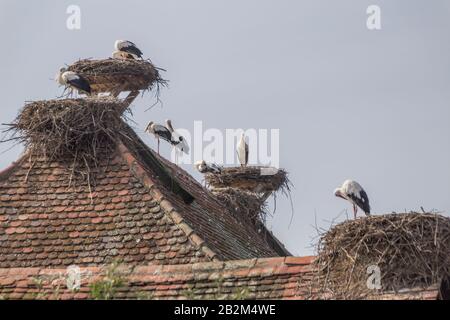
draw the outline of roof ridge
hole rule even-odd
[[[280,273],[286,272],[290,266],[298,272],[297,266],[307,266],[314,262],[315,256],[299,256],[297,257],[281,257],[259,258],[243,259],[224,261],[215,261],[199,262],[183,264],[158,264],[138,265],[130,266],[131,273],[161,275],[166,273],[175,274],[184,274],[187,272],[202,272],[221,271],[228,272],[243,269],[249,269],[272,268]],[[57,268],[41,267],[17,267],[15,268],[0,268],[0,276],[28,275],[66,272],[68,268],[55,267]],[[104,266],[79,266],[83,270],[89,270],[93,272],[99,272],[103,270]]]
[[[154,198],[172,221],[176,225],[183,231],[188,239],[195,245],[209,258],[213,261],[218,260],[216,253],[208,247],[205,241],[190,227],[182,216],[164,196],[158,188],[152,181],[144,167],[123,142],[119,141],[118,144],[118,149],[119,153],[129,166],[132,173],[137,178],[153,193]]]
[[[315,261],[316,256],[304,256],[302,257],[280,257],[260,258],[244,259],[224,261],[196,262],[196,263],[172,265],[137,265],[134,269],[134,274],[149,274],[161,276],[165,274],[176,275],[180,274],[185,275],[192,273],[212,272],[227,273],[232,273],[240,270],[244,270],[250,274],[273,272],[273,274],[298,273],[311,271],[311,264]]]

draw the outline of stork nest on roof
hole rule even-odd
[[[223,168],[220,174],[209,173],[205,175],[205,179],[208,185],[214,188],[222,188],[231,187],[258,193],[264,193],[282,190],[283,193],[289,193],[291,184],[286,170],[268,167],[253,166],[251,167],[231,167]]]
[[[123,103],[116,99],[106,98],[89,98],[85,99],[70,99],[37,101],[26,104],[20,113],[7,130],[12,133],[10,140],[18,140],[26,145],[31,163],[35,156],[60,162],[69,166],[72,172],[89,176],[90,168],[96,166],[101,157],[115,150],[115,142],[121,133],[124,125],[122,113]]]
[[[223,168],[220,174],[210,173],[205,174],[205,179],[212,193],[216,195],[217,199],[232,210],[237,215],[245,217],[251,221],[256,226],[260,223],[264,224],[269,213],[267,202],[267,198],[274,192],[280,191],[290,199],[290,193],[291,183],[285,170],[269,167],[252,166],[254,167],[231,167]],[[274,195],[276,202],[276,193]]]
[[[267,206],[265,201],[261,197],[254,193],[233,188],[222,188],[220,189],[212,189],[211,192],[215,195],[217,199],[230,209],[237,215],[249,219],[253,224],[257,225],[258,221],[264,223],[266,219],[267,213]]]
[[[346,221],[335,226],[321,236],[318,248],[318,278],[325,295],[330,295],[336,299],[357,299],[371,296],[380,291],[396,291],[403,288],[426,287],[437,283],[442,279],[450,275],[450,218],[438,214],[409,213],[381,215]],[[374,270],[372,266],[379,267],[381,278],[381,289],[369,289],[367,283],[376,284],[370,276],[374,276]]]
[[[168,82],[160,77],[159,69],[150,62],[145,60],[136,60],[128,59],[124,60],[108,58],[110,59],[96,60],[86,59],[78,61],[67,68],[69,70],[81,75],[90,83],[91,88],[94,93],[103,92],[116,92],[127,91],[150,90],[156,86],[157,94],[161,85],[165,86]]]

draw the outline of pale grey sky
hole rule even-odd
[[[279,196],[276,214],[267,224],[292,253],[302,255],[314,253],[309,243],[315,234],[315,223],[323,227],[350,206],[333,195],[333,190],[347,178],[358,180],[368,192],[374,215],[423,208],[444,211],[447,216],[450,211],[450,3],[446,0],[422,1],[310,0],[250,0],[214,1],[210,0],[106,1],[36,1],[0,0],[0,64],[2,72],[0,83],[2,102],[0,122],[10,122],[27,100],[55,98],[61,91],[51,79],[63,63],[69,64],[80,58],[101,58],[110,56],[115,39],[133,40],[155,64],[166,69],[165,78],[170,79],[170,88],[162,91],[163,108],[157,107],[147,112],[143,112],[152,102],[148,95],[138,99],[133,106],[134,119],[145,141],[154,148],[155,141],[141,132],[150,119],[158,121],[171,118],[177,127],[192,129],[194,120],[202,120],[205,128],[280,128],[281,167],[286,168],[295,187],[292,193],[295,209],[292,225],[288,227],[291,214],[289,200]],[[366,8],[373,3],[381,7],[382,30],[370,32],[366,27]],[[71,3],[81,7],[81,30],[70,31],[66,27],[66,9]],[[0,148],[0,168],[4,168],[17,158],[21,151],[19,146],[5,152],[11,145],[2,144]],[[164,146],[161,153],[168,158],[170,149]],[[191,166],[188,170],[200,179]]]

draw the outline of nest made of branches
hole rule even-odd
[[[220,174],[209,173],[205,175],[206,184],[214,188],[222,188],[231,187],[258,193],[264,193],[277,191],[281,191],[286,194],[290,192],[290,188],[291,184],[286,170],[268,167],[252,166],[253,167],[231,167],[223,168]]]
[[[221,203],[232,210],[236,215],[245,217],[249,219],[255,225],[259,222],[264,223],[267,215],[267,209],[266,202],[257,194],[247,191],[227,187],[229,188],[211,189],[211,191]]]
[[[377,291],[395,291],[406,288],[420,287],[424,288],[436,284],[442,279],[450,275],[450,218],[434,213],[401,213],[367,217],[338,224],[320,237],[317,260],[320,284],[326,294],[338,299],[358,299],[373,295],[377,292],[375,286],[367,286],[369,274],[375,270],[370,268],[378,267],[381,275],[381,288]]]
[[[141,90],[150,90],[156,87],[158,93],[160,85],[164,86],[168,83],[160,75],[159,68],[155,67],[152,63],[146,60],[118,59],[108,59],[96,60],[88,59],[80,60],[69,66],[68,70],[78,73],[86,79],[90,84],[93,93],[106,92],[136,91]]]
[[[115,150],[115,142],[122,131],[124,125],[122,112],[123,108],[123,103],[116,99],[108,98],[88,98],[86,99],[69,99],[37,101],[26,104],[17,117],[9,126],[8,130],[11,134],[10,140],[17,140],[25,145],[31,160],[35,158],[44,158],[57,161],[68,165],[73,172],[84,174],[89,173],[91,167],[96,165],[102,156]]]

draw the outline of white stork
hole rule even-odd
[[[244,132],[243,134],[242,132],[241,138],[237,146],[237,153],[238,159],[242,167],[247,166],[248,162],[249,151],[249,147],[246,141]]]
[[[154,123],[152,120],[151,122],[149,122],[145,130],[145,132],[150,133],[154,135],[158,142],[158,153],[159,155],[160,139],[162,139],[168,142],[172,145],[174,145],[174,143],[172,140],[172,135],[169,129],[162,125]]]
[[[166,122],[166,126],[172,134],[172,141],[174,146],[179,150],[184,153],[189,154],[189,146],[183,136],[182,136],[175,131],[172,125],[171,120],[167,119]]]
[[[207,163],[203,160],[201,161],[197,161],[195,164],[195,166],[200,173],[209,173],[220,174],[222,171],[222,167],[219,166],[213,163]]]
[[[367,194],[360,184],[355,181],[350,180],[346,180],[340,188],[335,189],[334,194],[338,197],[342,198],[352,203],[353,207],[354,216],[355,220],[358,209],[358,207],[362,209],[368,217],[370,214],[370,209],[369,200]]]
[[[89,82],[84,78],[76,73],[71,71],[67,71],[67,69],[65,68],[61,68],[58,74],[57,73],[56,81],[61,85],[65,86],[65,90],[69,88],[72,92],[74,88],[75,89],[80,93],[85,93],[89,95],[91,94],[91,88]]]
[[[120,57],[124,58],[123,57],[135,59],[142,59],[142,54],[141,50],[137,48],[137,47],[133,42],[125,40],[117,40],[115,43],[115,50],[116,50],[113,54],[113,58],[114,56],[116,51],[123,52],[130,55],[123,55]],[[116,56],[118,55],[116,52]]]

